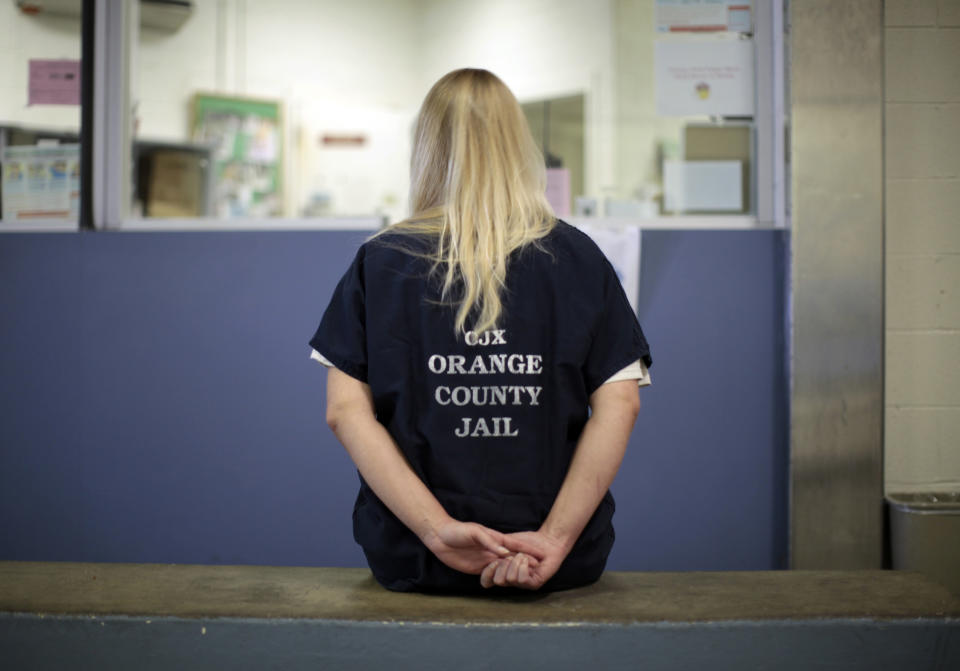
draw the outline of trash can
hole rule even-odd
[[[893,569],[920,571],[943,584],[955,593],[960,595],[960,492],[941,493],[910,493],[888,494],[886,498],[890,509],[891,553]]]

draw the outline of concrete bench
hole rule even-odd
[[[365,569],[268,567],[0,562],[0,666],[5,669],[139,669],[262,668],[435,669],[753,669],[960,669],[960,603],[942,587],[917,574],[886,571],[816,572],[633,573],[609,571],[595,586],[559,593],[474,598],[391,593],[379,587]]]

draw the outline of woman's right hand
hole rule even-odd
[[[496,586],[510,586],[532,590],[539,589],[555,574],[570,550],[570,546],[559,539],[551,537],[542,531],[505,534],[502,543],[515,555],[494,559],[481,572],[481,585],[485,588]]]

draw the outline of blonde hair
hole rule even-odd
[[[535,144],[521,108],[509,88],[491,72],[479,69],[460,69],[447,74],[432,87],[422,105],[416,122],[411,163],[411,217],[387,229],[436,236],[438,241],[430,254],[434,271],[442,271],[441,300],[459,303],[453,328],[457,334],[471,329],[478,333],[496,326],[503,310],[501,291],[505,287],[508,258],[511,253],[546,236],[555,224],[555,217],[545,195],[546,177],[544,159]]]

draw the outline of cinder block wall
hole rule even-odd
[[[886,341],[885,484],[886,492],[960,490],[960,0],[885,0],[885,84],[886,246]]]

